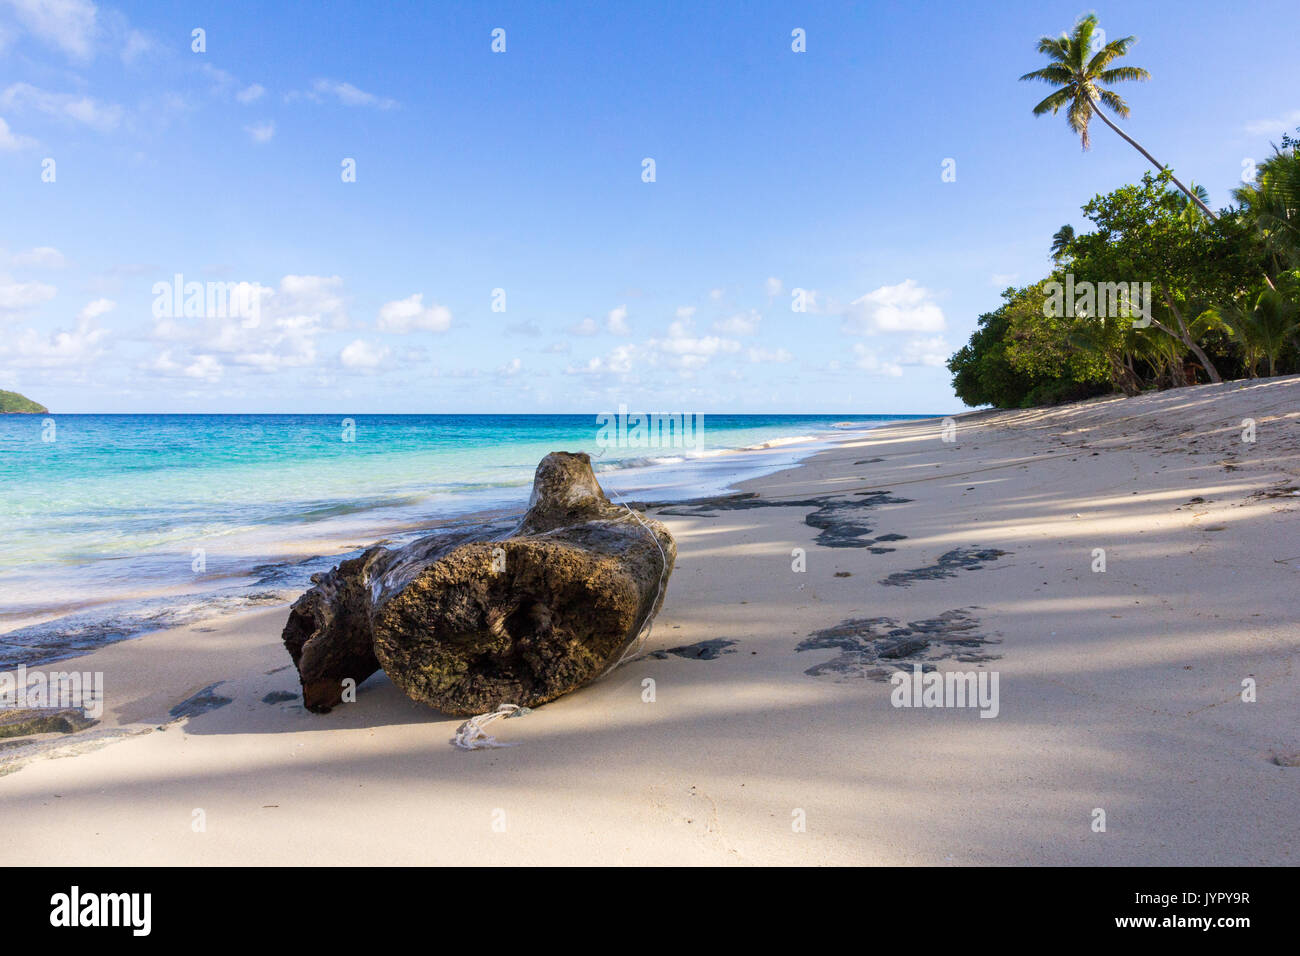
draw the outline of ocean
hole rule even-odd
[[[620,430],[594,415],[0,415],[0,667],[46,663],[116,640],[234,610],[289,600],[308,586],[310,577],[382,539],[395,544],[487,515],[523,512],[536,463],[550,450],[587,451],[603,487],[624,497],[669,500],[719,493],[736,481],[789,466],[846,431],[919,416],[845,415],[709,415],[687,420],[686,440],[648,448],[633,419]]]

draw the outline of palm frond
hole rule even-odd
[[[1034,107],[1032,111],[1034,115],[1041,115],[1049,111],[1055,113],[1063,106],[1070,102],[1073,96],[1069,89],[1058,89],[1050,94]]]
[[[1096,74],[1097,79],[1104,83],[1110,84],[1125,81],[1145,81],[1150,79],[1150,74],[1145,69],[1131,66],[1123,66],[1101,71]]]
[[[1058,64],[1052,64],[1041,69],[1030,72],[1020,77],[1020,81],[1037,80],[1058,85],[1063,85],[1072,81],[1073,75],[1065,66]]]
[[[1130,112],[1129,108],[1123,98],[1111,90],[1097,89],[1097,95],[1100,102],[1120,117],[1127,117]]]
[[[1130,46],[1136,41],[1136,37],[1130,36],[1112,41],[1100,48],[1093,56],[1087,64],[1087,71],[1091,74],[1097,74],[1109,63],[1115,59],[1126,55]]]
[[[1057,62],[1063,62],[1068,59],[1069,47],[1066,37],[1055,38],[1044,36],[1038,42],[1036,49],[1038,53],[1045,55]]]

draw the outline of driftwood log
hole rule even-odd
[[[488,712],[503,703],[537,706],[584,685],[616,664],[661,607],[676,553],[675,543],[663,524],[610,503],[597,483],[587,455],[559,452],[548,454],[537,467],[529,509],[519,526],[508,535],[484,538],[469,531],[454,537],[429,537],[394,551],[377,547],[313,580],[315,585],[294,604],[282,638],[299,671],[306,707],[325,712],[341,701],[346,678],[359,683],[380,667],[409,696],[454,716]]]

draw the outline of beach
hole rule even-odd
[[[147,634],[58,662],[56,669],[103,674],[105,711],[96,727],[0,749],[0,812],[6,865],[462,864],[479,865],[1296,865],[1300,799],[1300,693],[1295,590],[1300,567],[1300,376],[1209,385],[1046,408],[906,421],[853,432],[794,466],[739,483],[734,493],[647,507],[677,537],[678,557],[663,607],[639,656],[598,682],[491,729],[509,747],[465,753],[448,744],[461,722],[406,699],[380,672],[361,685],[356,701],[319,715],[302,709],[294,667],[280,641],[287,602]],[[895,707],[890,675],[913,667],[998,675],[996,717],[973,707]]]

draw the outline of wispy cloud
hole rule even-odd
[[[31,34],[48,45],[56,47],[74,59],[87,60],[93,56],[95,37],[98,31],[98,11],[94,3],[84,0],[0,0],[0,5],[9,7],[21,25]]]
[[[360,89],[351,83],[326,79],[316,79],[308,91],[296,91],[286,94],[285,98],[289,103],[299,99],[306,99],[318,103],[332,100],[346,106],[368,107],[383,110],[395,109],[399,105],[397,101],[391,98],[378,96]]]
[[[13,152],[34,147],[38,142],[30,137],[13,133],[4,118],[0,116],[0,151],[6,151]]]
[[[1258,120],[1246,124],[1245,130],[1248,134],[1258,136],[1275,136],[1292,131],[1300,125],[1300,109],[1289,111],[1275,118]]]
[[[66,265],[66,259],[58,249],[47,246],[35,248],[9,256],[7,261],[14,266],[48,269],[61,268]]]
[[[55,297],[57,290],[54,286],[39,282],[17,282],[8,277],[0,275],[0,321],[16,317],[22,313],[30,310]]]
[[[101,132],[109,132],[120,124],[124,111],[120,105],[102,103],[88,96],[56,93],[44,90],[27,83],[20,82],[8,86],[0,96],[0,108],[19,112],[30,109],[58,118],[82,124]]]
[[[378,319],[379,331],[401,334],[417,331],[442,332],[447,330],[452,322],[452,315],[449,309],[436,303],[426,307],[423,303],[423,293],[416,293],[404,299],[389,302],[381,307]]]
[[[260,144],[269,142],[275,135],[276,127],[273,121],[269,120],[261,123],[243,127],[253,141]]]

